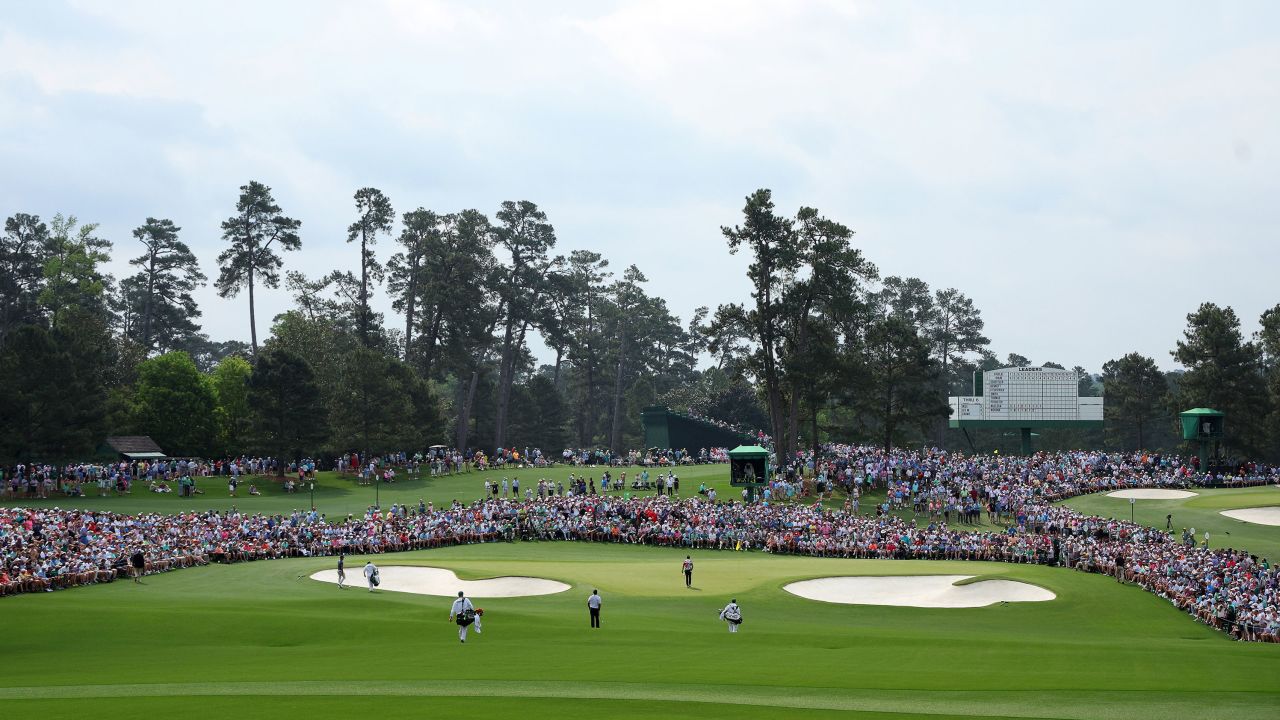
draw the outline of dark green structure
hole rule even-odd
[[[1201,470],[1207,469],[1212,445],[1212,456],[1217,456],[1221,443],[1225,437],[1225,416],[1223,412],[1208,408],[1194,408],[1180,413],[1183,439],[1196,444]]]
[[[741,445],[727,452],[730,461],[731,481],[731,486],[761,486],[767,484],[771,470],[768,463],[769,451],[762,447],[755,445]]]
[[[749,435],[736,432],[711,422],[673,411],[664,406],[650,406],[643,409],[642,416],[646,448],[687,450],[691,453],[697,453],[701,448],[734,447],[754,441]]]
[[[1010,367],[974,372],[972,396],[950,396],[951,416],[948,423],[950,428],[961,430],[975,453],[976,448],[967,428],[1019,430],[1022,455],[1032,455],[1034,428],[1103,428],[1103,397],[1081,397],[1078,393],[1079,375],[1057,368],[1033,367]],[[1043,383],[1037,380],[1043,373],[1052,373],[1070,378],[1045,376]]]
[[[768,461],[769,451],[762,447],[755,445],[741,445],[727,452],[730,462],[731,486],[748,488],[747,502],[755,501],[755,488],[767,485],[771,471]]]

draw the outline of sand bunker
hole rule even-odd
[[[1178,499],[1182,499],[1195,496],[1198,493],[1180,490],[1158,489],[1131,489],[1108,493],[1107,497],[1141,499],[1158,499],[1163,500]]]
[[[1280,526],[1280,507],[1257,507],[1223,511],[1219,514],[1244,522],[1272,526]]]
[[[570,585],[549,579],[529,577],[503,577],[471,581],[459,579],[452,570],[429,567],[405,566],[384,566],[379,568],[381,583],[379,590],[455,598],[459,590],[474,598],[503,598],[548,595],[570,590]],[[367,587],[362,565],[357,565],[347,569],[347,584],[362,588]],[[337,584],[337,569],[318,571],[310,576],[313,580]]]
[[[952,575],[932,575],[927,576],[870,577],[866,576],[823,578],[792,583],[783,588],[788,592],[809,599],[842,604],[883,605],[932,608],[966,608],[983,607],[999,602],[1035,602],[1053,600],[1056,596],[1053,592],[1037,586],[1009,580],[985,580],[964,585],[954,584],[974,576]]]

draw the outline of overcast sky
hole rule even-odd
[[[787,213],[807,204],[856,230],[855,242],[885,275],[915,275],[936,287],[959,287],[982,309],[993,350],[1097,370],[1107,360],[1137,349],[1168,368],[1187,313],[1206,300],[1235,307],[1251,334],[1263,309],[1280,302],[1280,3],[928,3],[644,1],[631,3],[255,2],[38,2],[0,1],[0,212],[67,213],[101,224],[101,234],[116,243],[118,276],[139,247],[128,233],[148,216],[173,218],[213,278],[221,221],[233,212],[239,186],[253,178],[270,185],[286,213],[302,221],[303,250],[285,256],[286,267],[314,274],[357,262],[357,250],[344,242],[356,188],[372,185],[388,193],[396,210],[477,208],[491,214],[503,200],[528,199],[542,206],[557,229],[559,253],[582,247],[603,252],[617,272],[635,262],[683,319],[696,307],[746,299],[745,258],[729,256],[718,227],[737,222],[745,194],[767,186]],[[197,293],[211,338],[248,340],[246,297],[222,300],[207,287]],[[282,289],[260,294],[259,335],[290,302]],[[395,250],[389,237],[377,247],[383,260]]]

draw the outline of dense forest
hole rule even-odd
[[[148,434],[172,455],[206,456],[248,452],[285,456],[449,446],[631,449],[641,446],[640,408],[655,403],[764,430],[785,453],[828,440],[1014,450],[1019,440],[991,430],[962,436],[947,427],[947,395],[969,394],[974,371],[1034,363],[1024,355],[994,356],[979,309],[959,288],[932,288],[922,278],[886,277],[855,246],[852,229],[808,207],[781,214],[766,189],[747,196],[741,219],[721,229],[728,252],[747,255],[750,302],[700,308],[685,322],[648,291],[641,267],[612,268],[607,257],[585,249],[557,255],[555,231],[545,212],[529,201],[505,202],[490,215],[474,208],[446,214],[423,208],[397,213],[385,193],[368,187],[355,192],[344,268],[315,278],[287,269],[288,254],[302,247],[307,229],[277,204],[268,185],[250,181],[221,227],[223,246],[215,268],[202,268],[172,219],[145,218],[133,232],[132,276],[115,279],[102,269],[117,244],[74,216],[11,215],[0,238],[0,461],[80,459],[98,452],[106,435]],[[1182,339],[1171,338],[1171,356],[1183,369],[1165,373],[1154,358],[1123,350],[1098,370],[1079,367],[1081,395],[1106,395],[1105,429],[1043,431],[1038,446],[1179,449],[1174,417],[1180,409],[1207,405],[1226,412],[1232,454],[1273,458],[1280,447],[1280,304],[1263,313],[1258,334],[1246,339],[1233,309],[1206,302],[1189,315]],[[191,294],[212,276],[218,295],[243,301],[246,323],[241,339],[212,340],[200,330],[201,311]],[[283,283],[293,307],[259,327],[254,292]],[[390,322],[370,304],[376,293],[387,293],[402,321]],[[543,363],[530,350],[535,339],[549,351]],[[1041,357],[1043,367],[1070,367]]]

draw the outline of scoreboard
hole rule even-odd
[[[984,390],[985,420],[1079,420],[1077,406],[1079,377],[1076,372],[1049,368],[1026,367],[1001,369],[984,372],[983,383]]]
[[[1099,397],[1079,397],[1079,375],[1075,371],[1053,368],[1031,367],[1011,367],[982,372],[980,395],[951,397],[952,423],[967,421],[976,424],[988,422],[1004,425],[1034,426],[1043,423],[1101,422],[1103,418],[1103,399]]]

